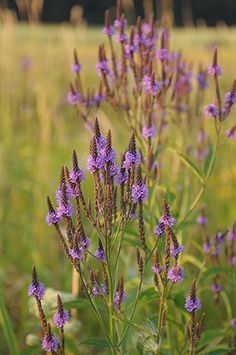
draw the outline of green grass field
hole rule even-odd
[[[61,165],[66,162],[70,165],[72,149],[76,148],[83,167],[88,151],[88,143],[89,132],[85,133],[81,124],[74,111],[66,101],[68,82],[73,79],[70,70],[73,48],[77,48],[83,68],[82,76],[86,86],[98,79],[94,68],[97,58],[96,47],[103,37],[100,29],[74,29],[67,27],[14,26],[10,24],[0,28],[0,46],[1,50],[0,65],[0,192],[1,199],[0,208],[0,292],[8,308],[19,343],[23,346],[25,336],[35,323],[30,317],[27,305],[27,286],[30,280],[31,265],[35,263],[44,282],[55,289],[70,291],[71,283],[68,263],[64,260],[51,228],[45,223],[46,207],[45,198],[47,194],[53,195]],[[212,56],[211,46],[216,43],[219,48],[219,59],[224,72],[223,90],[227,90],[236,74],[236,30],[219,28],[214,30],[200,29],[175,30],[172,35],[171,42],[177,48],[181,49],[190,60],[208,65]],[[211,214],[210,229],[217,230],[219,216],[226,223],[232,223],[235,217],[235,204],[236,196],[235,185],[236,171],[235,158],[236,148],[233,139],[223,148],[225,159],[218,164],[205,197]],[[112,118],[101,113],[101,127],[118,127]],[[114,137],[115,142],[121,141],[120,145],[126,146],[126,136],[118,130]],[[8,354],[4,344],[4,336],[0,327],[0,354]],[[22,61],[31,61],[28,69],[22,69]],[[235,110],[230,121],[236,123]],[[219,205],[214,204],[217,198]]]

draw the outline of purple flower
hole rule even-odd
[[[98,150],[103,150],[101,149],[105,148],[106,144],[106,137],[101,134],[100,134],[98,137],[96,133],[96,142]]]
[[[234,255],[231,259],[231,264],[234,266],[236,266],[236,255]]]
[[[74,259],[72,260],[81,260],[82,258],[82,253],[83,249],[82,247],[78,247],[76,248],[70,248],[69,251],[70,256]]]
[[[131,193],[132,199],[134,203],[137,203],[140,199],[144,201],[145,200],[146,200],[148,193],[148,189],[146,185],[146,184],[139,185],[137,183],[133,185]]]
[[[211,117],[216,117],[218,113],[218,109],[216,104],[208,104],[210,105],[206,105],[204,110],[207,115]]]
[[[58,223],[60,220],[60,218],[59,217],[55,211],[48,211],[46,218],[47,224],[50,225]]]
[[[231,326],[236,330],[236,317],[234,320],[233,318],[230,322]]]
[[[185,301],[185,307],[188,312],[192,312],[193,311],[201,308],[201,304],[199,298],[197,297],[196,296],[194,300],[191,296],[188,296]]]
[[[165,215],[165,214],[159,218],[159,222],[160,224],[164,223],[162,224],[172,227],[174,224],[176,220],[177,219],[169,215]]]
[[[218,293],[222,290],[222,286],[216,282],[214,282],[212,286],[212,290],[214,293]]]
[[[125,54],[126,58],[130,58],[132,53],[137,52],[138,48],[138,46],[134,44],[133,44],[129,43],[131,44],[126,44],[125,47]]]
[[[231,229],[228,234],[228,240],[236,240],[236,223],[234,223]]]
[[[225,134],[228,138],[232,137],[230,138],[235,138],[236,136],[235,130],[236,132],[236,126],[233,126],[233,127],[227,130],[225,130]]]
[[[78,182],[82,182],[80,181],[85,180],[85,176],[84,172],[80,167],[76,167],[75,169],[75,167],[70,171],[69,176],[69,178],[70,182],[75,183],[78,181]]]
[[[117,305],[119,305],[125,301],[126,296],[126,292],[123,290],[118,290],[115,295],[114,302]]]
[[[211,241],[206,241],[203,245],[203,249],[206,254],[208,254],[209,253],[211,249],[212,243]]]
[[[80,241],[80,245],[84,248],[88,248],[91,244],[90,238],[88,237],[84,234],[83,235]]]
[[[217,232],[215,236],[216,241],[218,245],[222,245],[224,241],[225,233],[219,232]]]
[[[220,76],[222,74],[222,70],[221,67],[216,64],[212,64],[214,65],[210,65],[208,68],[208,74],[212,76]]]
[[[131,168],[133,163],[136,165],[140,164],[141,158],[140,152],[136,150],[136,152],[134,153],[128,151],[125,153],[125,157],[122,168],[129,169]]]
[[[162,60],[168,60],[170,57],[168,49],[164,48],[161,48],[157,50],[156,53],[156,58]]]
[[[158,90],[160,90],[161,86],[161,83],[157,81],[157,80],[154,75],[151,78],[149,75],[145,75],[143,79],[144,87],[145,92],[147,92],[151,94],[153,96],[155,96]]]
[[[206,132],[202,129],[203,130],[199,130],[197,134],[197,141],[199,142],[206,141],[208,136]]]
[[[124,32],[122,32],[118,33],[115,37],[117,42],[118,42],[122,43],[127,41],[128,39],[127,33],[126,35]]]
[[[153,233],[158,235],[162,235],[160,234],[164,233],[165,229],[165,225],[163,223],[155,226],[154,227]]]
[[[198,224],[202,225],[206,225],[208,223],[208,219],[205,215],[201,214],[197,217],[197,220],[196,220]]]
[[[63,201],[61,201],[58,206],[56,210],[57,215],[59,218],[63,216],[71,217],[73,215],[74,209],[73,204],[67,200],[65,204]]]
[[[200,161],[204,160],[207,155],[209,151],[209,149],[207,148],[198,148],[196,152],[196,159]]]
[[[81,71],[82,67],[83,66],[79,63],[73,63],[71,66],[71,71],[75,73],[77,73]]]
[[[178,265],[170,268],[167,275],[167,278],[173,282],[171,283],[181,282],[183,279],[185,275],[184,269],[183,266]]]
[[[114,26],[116,29],[120,29],[121,27],[121,23],[124,29],[127,28],[128,23],[127,20],[128,19],[123,18],[122,22],[118,17],[117,20],[116,18],[114,22]]]
[[[106,288],[104,284],[100,284],[98,285],[93,287],[92,290],[92,294],[95,295],[101,295],[105,294],[103,295],[107,294],[107,292]]]
[[[111,25],[106,25],[105,27],[104,25],[103,32],[103,33],[107,35],[107,36],[111,36],[114,35],[115,31],[114,27]]]
[[[108,67],[108,63],[106,59],[103,59],[99,61],[96,65],[96,70],[98,71],[98,75],[101,76],[104,74],[109,75],[110,73],[110,71]]]
[[[156,134],[156,127],[153,125],[149,126],[144,126],[142,130],[142,135],[146,138],[154,137]]]
[[[119,184],[123,183],[128,179],[128,175],[125,169],[123,168],[121,168],[120,171],[117,172],[116,180],[117,184]]]
[[[68,93],[67,97],[67,101],[72,105],[76,105],[80,100],[81,96],[79,92],[71,91],[71,89]]]
[[[178,247],[176,246],[171,246],[170,249],[170,255],[172,256],[176,256],[180,254],[182,251],[183,253],[184,247],[183,245],[178,245]]]
[[[105,99],[104,95],[100,94],[102,93],[98,93],[94,95],[94,99],[95,103],[98,103],[96,104],[103,102]]]
[[[104,164],[104,160],[102,156],[98,156],[95,158],[92,157],[92,155],[89,155],[87,161],[86,165],[88,170],[92,173],[93,173],[97,170],[101,169]]]
[[[54,352],[58,350],[59,343],[57,338],[56,335],[50,333],[43,336],[42,346],[43,350],[47,351],[48,352],[54,351]]]
[[[28,290],[28,296],[34,295],[36,297],[40,300],[42,300],[43,297],[45,293],[45,287],[43,283],[37,281],[37,283],[33,282],[29,285]]]
[[[58,328],[62,328],[66,322],[67,321],[69,320],[69,312],[66,310],[61,310],[61,311],[54,314],[53,318],[53,322],[56,326]]]
[[[94,252],[94,256],[98,259],[104,262],[106,260],[106,256],[105,251],[102,244],[101,240],[99,238],[99,244],[98,249]]]
[[[205,75],[202,73],[198,73],[196,77],[197,80],[199,84],[199,87],[204,90],[205,89],[206,89],[208,85],[207,82]]]

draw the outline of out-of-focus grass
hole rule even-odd
[[[7,25],[0,28],[0,162],[1,166],[0,183],[1,200],[0,211],[1,236],[0,243],[0,287],[9,308],[18,336],[21,342],[28,326],[28,318],[26,286],[29,282],[31,265],[35,262],[43,280],[54,288],[70,290],[69,273],[65,272],[69,268],[60,251],[52,229],[47,227],[45,221],[46,208],[45,199],[46,194],[53,195],[57,182],[57,177],[62,164],[69,163],[73,148],[77,149],[82,167],[84,165],[88,148],[88,134],[84,134],[83,128],[74,111],[66,102],[68,83],[72,76],[70,70],[73,48],[77,48],[83,67],[82,77],[86,85],[93,83],[97,78],[94,67],[97,57],[97,46],[103,37],[100,29],[75,29],[64,27],[11,26]],[[186,29],[173,31],[171,42],[174,47],[182,50],[190,60],[208,65],[211,59],[211,49],[216,43],[219,48],[219,59],[224,71],[224,80],[221,87],[225,90],[230,86],[236,70],[235,64],[236,60],[236,31],[227,29],[201,30]],[[235,156],[235,144],[232,140],[223,150],[225,159],[218,164],[217,173],[211,181],[206,197],[212,218],[210,222],[212,228],[217,229],[219,220],[225,220],[225,225],[232,222],[235,217],[234,203],[236,196],[234,185],[236,175]],[[102,126],[113,125],[112,120],[102,115]],[[128,135],[120,133],[114,137],[115,142]],[[236,122],[234,111],[230,120]],[[215,98],[212,90],[212,96],[209,100]],[[125,145],[125,137],[121,143]],[[28,63],[29,67],[22,69]]]

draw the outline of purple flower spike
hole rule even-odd
[[[73,215],[74,209],[73,204],[69,202],[65,203],[67,204],[61,203],[59,204],[56,210],[57,216],[60,217],[64,216],[71,217]]]
[[[43,350],[44,350],[48,352],[56,352],[58,350],[59,344],[58,340],[56,336],[57,335],[52,334],[50,329],[50,325],[48,323],[47,331],[43,338],[42,345]]]
[[[47,224],[50,225],[55,224],[60,220],[55,211],[53,212],[48,212],[46,218]]]
[[[77,248],[70,248],[69,251],[70,256],[74,259],[72,260],[81,260],[83,256],[82,257],[83,248],[79,247]]]
[[[114,299],[114,303],[117,305],[119,305],[125,301],[126,296],[126,292],[123,290],[121,291],[116,291],[115,297]]]
[[[171,57],[170,56],[168,49],[164,48],[161,48],[157,50],[156,53],[156,58],[162,60],[167,60]]]
[[[207,133],[202,129],[203,130],[198,131],[197,136],[197,141],[199,142],[206,141],[208,137]]]
[[[53,322],[56,326],[58,328],[63,328],[65,323],[69,320],[69,313],[68,311],[63,309],[63,306],[62,301],[59,295],[57,297],[57,311],[54,315],[53,318]]]
[[[174,224],[176,220],[176,218],[175,218],[170,215],[169,208],[168,204],[164,201],[163,204],[163,214],[159,219],[159,224],[164,224],[166,226],[172,227]]]
[[[40,300],[42,300],[45,292],[45,288],[44,284],[38,281],[36,270],[34,266],[33,265],[32,274],[32,283],[29,285],[28,290],[28,296],[32,296],[32,295]]]
[[[101,240],[99,238],[99,244],[98,249],[94,252],[94,256],[98,259],[104,262],[106,260],[106,256],[105,251],[102,244]]]
[[[104,60],[100,60],[96,65],[96,69],[98,73],[99,76],[102,76],[104,74],[109,75],[110,73],[110,69],[108,67],[108,63],[106,59],[102,59]]]
[[[234,255],[231,259],[231,264],[234,266],[236,266],[236,255]]]
[[[203,249],[206,254],[208,254],[209,253],[211,249],[212,243],[211,241],[206,241],[203,245]]]
[[[66,322],[67,321],[69,320],[69,312],[67,310],[63,310],[63,314],[59,314],[57,311],[56,315],[55,313],[53,317],[53,322],[56,326],[58,328],[62,328]]]
[[[236,224],[235,222],[228,234],[228,240],[236,240]]]
[[[132,165],[132,163],[136,163],[134,164],[137,165],[139,164],[141,160],[141,156],[139,152],[137,150],[135,154],[134,154],[129,151],[125,153],[125,158],[123,164],[123,168],[130,169]]]
[[[236,136],[236,126],[233,126],[233,127],[227,130],[225,130],[225,135],[229,138],[235,138]]]
[[[231,320],[230,323],[232,327],[236,330],[236,318],[235,318]]]
[[[146,199],[148,195],[148,189],[146,185],[144,184],[141,185],[141,186],[137,184],[134,184],[132,188],[131,195],[132,195],[132,199],[134,203],[137,203],[139,199],[144,200],[142,201],[146,200]]]
[[[222,74],[222,70],[221,67],[216,64],[212,64],[214,65],[210,65],[208,68],[208,74],[211,76],[220,76]]]
[[[210,105],[206,105],[204,111],[205,109],[205,113],[210,117],[216,117],[218,113],[218,108],[216,104],[208,104]]]
[[[206,76],[205,77],[204,73],[200,73],[198,74],[197,74],[196,78],[199,84],[199,87],[204,90],[205,89],[206,89],[208,85],[207,83]]]
[[[185,307],[188,312],[192,312],[196,310],[201,308],[201,304],[199,299],[200,298],[196,297],[196,280],[194,280],[192,285],[191,292],[190,296],[187,297],[185,301]]]
[[[106,25],[105,27],[104,25],[103,32],[103,33],[107,35],[107,36],[111,36],[115,34],[115,30],[113,26],[111,25]]]
[[[193,311],[201,308],[201,304],[199,298],[196,297],[195,301],[194,302],[189,295],[186,299],[185,304],[185,308],[186,308],[188,312],[192,312]]]
[[[171,267],[168,272],[167,278],[173,283],[180,282],[182,281],[185,275],[184,269],[183,266],[176,265],[176,266]]]
[[[144,126],[142,130],[142,135],[146,138],[150,138],[155,136],[156,134],[156,127],[153,125],[149,126]]]
[[[201,214],[197,217],[197,223],[201,225],[206,225],[208,223],[208,219],[205,215]]]
[[[212,286],[212,291],[215,293],[219,293],[222,289],[222,287],[219,283],[215,282],[214,282]]]
[[[71,183],[81,182],[81,181],[85,180],[85,176],[84,172],[81,168],[77,167],[78,168],[74,168],[70,171],[69,175],[69,179]]]
[[[92,289],[92,294],[95,295],[103,295],[107,294],[107,292],[106,288],[104,284],[99,284],[101,285],[94,286]]]
[[[103,157],[99,156],[95,158],[93,158],[90,154],[89,157],[88,157],[86,165],[87,165],[87,169],[92,173],[93,173],[97,170],[101,169],[104,163],[104,161]]]
[[[178,245],[178,247],[172,246],[170,248],[170,255],[172,256],[176,256],[180,254],[182,251],[183,253],[184,247],[183,245]]]
[[[162,222],[161,224],[154,226],[153,234],[154,232],[154,234],[161,235],[163,232],[164,234],[165,229],[165,226]]]
[[[79,92],[71,91],[69,91],[67,96],[67,100],[70,104],[74,106],[75,105],[80,101],[81,96]]]
[[[77,73],[81,71],[82,67],[83,66],[79,63],[73,63],[71,66],[71,71],[75,73]]]
[[[28,294],[29,296],[33,295],[39,299],[42,300],[43,297],[45,292],[45,287],[43,283],[40,282],[39,281],[37,286],[35,286],[32,284],[29,285],[28,290]]]

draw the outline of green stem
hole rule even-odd
[[[136,309],[138,301],[140,295],[141,289],[143,278],[142,274],[140,277],[140,281],[136,295],[133,308],[131,314],[130,318],[128,322],[129,322],[125,329],[120,341],[118,345],[119,348],[121,344],[122,344],[125,339],[126,336],[128,332],[134,316]]]
[[[179,223],[177,227],[177,231],[181,225],[189,216],[195,208],[200,200],[206,188],[206,185],[209,178],[212,172],[215,161],[218,148],[219,144],[219,138],[220,128],[216,128],[216,139],[212,156],[206,175],[201,187],[196,197],[191,205],[189,209],[183,218]]]

